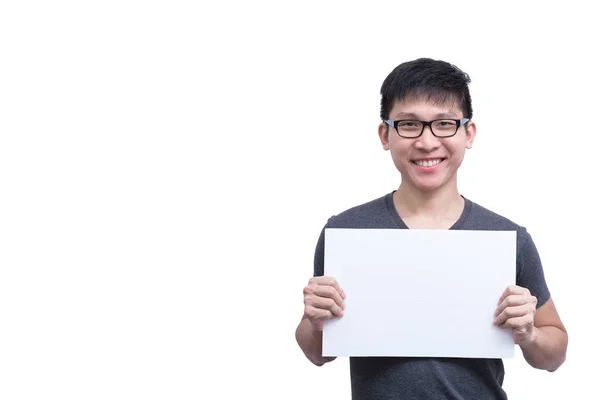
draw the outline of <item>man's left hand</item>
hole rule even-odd
[[[514,285],[510,285],[503,293],[498,302],[498,306],[494,315],[494,325],[498,326],[502,328],[513,328],[513,338],[516,345],[525,345],[532,342],[535,331],[534,322],[534,318],[536,310],[537,298],[531,295],[528,289]]]

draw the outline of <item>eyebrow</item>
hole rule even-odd
[[[402,112],[395,114],[396,119],[417,119],[418,121],[419,117],[414,113],[407,113]],[[458,115],[453,112],[446,112],[442,113],[439,113],[435,115],[434,114],[434,119],[445,118],[458,119],[459,117]]]

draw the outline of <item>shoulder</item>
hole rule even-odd
[[[516,231],[517,237],[517,248],[519,252],[528,245],[532,240],[531,236],[527,230],[527,228],[507,217],[499,214],[473,201],[466,199],[467,202],[470,209],[469,215],[463,229],[474,230],[486,230],[509,231]]]
[[[390,213],[388,209],[391,193],[367,202],[352,207],[330,217],[325,227],[328,228],[373,228],[380,227],[389,223]]]
[[[517,230],[523,228],[522,226],[505,216],[499,214],[473,201],[466,199],[467,203],[469,203],[470,210],[469,221],[469,225],[479,228],[479,230]]]

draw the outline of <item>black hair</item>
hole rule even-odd
[[[381,106],[380,115],[382,120],[388,119],[395,100],[401,101],[410,96],[424,96],[428,99],[442,104],[448,101],[457,101],[465,118],[472,118],[473,113],[470,94],[468,86],[471,81],[470,77],[456,66],[444,61],[427,58],[420,58],[399,65],[390,73],[384,81],[381,88]]]

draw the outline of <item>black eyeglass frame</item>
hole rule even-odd
[[[393,120],[383,120],[386,124],[394,128],[399,136],[403,138],[412,138],[410,139],[419,138],[423,134],[425,127],[429,126],[430,130],[435,137],[442,138],[446,138],[454,136],[458,131],[459,128],[469,122],[470,118],[455,119],[447,118],[442,118],[429,121],[422,121],[413,119]],[[411,122],[420,122],[422,125],[422,129],[418,136],[404,136],[400,134],[397,127],[400,122]],[[438,121],[452,121],[456,122],[456,128],[455,132],[451,135],[447,135],[441,136],[435,134],[433,130],[432,124]]]

